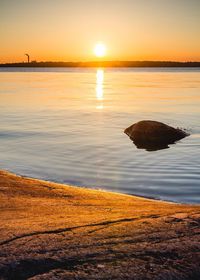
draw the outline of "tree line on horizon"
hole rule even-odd
[[[0,64],[0,67],[200,67],[200,62],[189,62],[191,61],[186,62],[166,61],[99,61],[77,62],[59,62],[47,61],[41,62],[31,61],[33,62],[6,63],[4,63]]]

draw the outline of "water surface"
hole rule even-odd
[[[1,157],[0,168],[9,170],[18,174],[64,183],[85,186],[179,202],[200,203],[200,69],[172,68],[151,68],[93,69],[47,68],[0,68],[0,153]],[[123,133],[124,129],[133,123],[145,119],[150,119],[164,122],[172,126],[186,128],[192,135],[165,149],[153,152],[137,149],[127,136]]]

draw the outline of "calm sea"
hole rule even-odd
[[[108,190],[179,202],[200,203],[200,69],[141,68],[103,69],[37,68],[0,68],[0,168],[14,172],[18,174],[64,183]],[[149,119],[164,122],[170,125],[187,129],[191,135],[166,149],[153,152],[137,149],[131,141],[122,131],[138,120]]]

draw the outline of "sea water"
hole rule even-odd
[[[26,176],[74,185],[96,188],[165,200],[190,203],[200,203],[200,68],[112,68],[103,69],[71,68],[0,68],[0,168],[4,169]],[[151,152],[141,149],[137,149],[131,140],[123,132],[125,128],[138,121],[147,119],[160,121],[172,126],[186,129],[191,135],[165,149]]]

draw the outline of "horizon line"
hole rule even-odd
[[[109,60],[105,60],[85,61],[81,61],[77,62],[73,61],[40,61],[32,60],[34,61],[26,62],[16,62],[0,63],[0,67],[200,67],[200,61],[181,61],[161,60]]]

